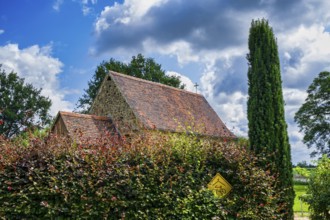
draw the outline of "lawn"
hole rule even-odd
[[[306,194],[307,186],[306,184],[295,183],[294,185],[294,189],[296,196],[295,195],[294,206],[294,212],[298,214],[299,213],[304,212],[304,216],[308,215],[308,204],[307,204],[303,202],[299,199],[299,196]]]

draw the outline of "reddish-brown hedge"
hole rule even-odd
[[[22,218],[49,218],[60,217],[64,218],[119,219],[270,219],[280,219],[276,214],[276,201],[282,195],[275,195],[272,187],[275,183],[275,178],[256,166],[257,159],[247,151],[245,147],[233,142],[228,143],[199,139],[198,137],[189,135],[153,133],[138,136],[129,141],[107,136],[97,143],[78,146],[65,139],[51,138],[44,140],[31,138],[31,143],[26,147],[20,146],[4,139],[0,140],[0,204],[0,217],[5,219]],[[221,199],[217,198],[206,188],[208,183],[218,171],[234,187],[229,195]]]

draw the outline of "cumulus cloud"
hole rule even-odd
[[[4,33],[5,31],[2,29],[0,29],[0,35]]]
[[[4,46],[0,46],[0,62],[3,66],[1,67],[8,72],[14,71],[21,77],[25,78],[25,82],[33,85],[34,87],[42,89],[42,95],[49,97],[52,101],[51,114],[54,115],[60,110],[68,110],[72,109],[73,105],[64,99],[67,92],[61,89],[60,88],[58,76],[60,73],[63,66],[62,62],[56,58],[52,57],[51,54],[52,46],[49,45],[42,47],[35,45],[26,48],[20,49],[17,44],[8,44]]]
[[[288,86],[296,88],[306,89],[308,86],[318,74],[320,72],[330,68],[330,61],[328,58],[330,55],[330,34],[322,24],[314,24],[307,27],[304,24],[294,28],[290,31],[278,34],[282,55],[283,73],[285,86]]]
[[[132,0],[126,1],[122,4],[116,3],[112,6],[106,6],[95,23],[95,30],[97,38],[96,51],[100,53],[122,47],[143,48],[143,46],[148,40],[159,45],[168,45],[174,42],[179,41],[190,42],[193,49],[206,48],[214,48],[223,47],[232,44],[238,44],[244,41],[245,37],[238,33],[242,30],[240,28],[247,29],[246,22],[242,19],[242,16],[238,16],[230,22],[222,22],[233,18],[233,13],[225,11],[226,4],[220,1],[200,1],[194,0],[189,2],[179,1],[160,0],[154,1],[143,1]]]
[[[302,21],[309,21],[312,19],[308,15],[315,10],[320,10],[318,6],[322,6],[327,3],[313,4],[309,1],[302,2],[281,0],[273,1],[246,1],[242,0],[227,2],[229,1],[208,0],[204,1],[192,0],[188,2],[184,1],[170,0],[141,1],[135,0],[127,0],[122,3],[115,3],[114,5],[105,7],[95,23],[95,29],[97,40],[95,47],[97,52],[101,53],[123,47],[128,48],[134,48],[138,47],[142,49],[142,43],[149,39],[159,45],[167,45],[174,42],[183,40],[190,43],[195,50],[204,49],[221,49],[235,45],[246,44],[248,30],[251,20],[264,17],[271,18],[273,22],[280,23],[279,27],[285,27],[285,30],[297,24],[297,20]],[[294,16],[298,19],[287,19],[283,23],[283,17],[291,17]]]
[[[103,31],[106,31],[110,26],[113,27],[117,25],[128,25],[135,24],[139,22],[145,23],[142,19],[144,16],[151,8],[156,7],[167,1],[168,0],[157,0],[153,1],[147,0],[125,0],[122,4],[115,2],[113,6],[106,6],[100,15],[95,24],[95,29],[97,34],[101,35]]]

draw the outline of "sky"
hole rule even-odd
[[[152,58],[161,65],[168,75],[180,76],[187,90],[195,91],[193,84],[198,83],[198,93],[203,95],[231,131],[238,136],[247,136],[247,70],[248,66],[247,61],[249,28],[253,19],[267,19],[276,36],[280,57],[283,92],[285,103],[286,118],[292,154],[292,162],[311,161],[309,155],[311,151],[302,142],[303,135],[294,121],[294,115],[307,97],[306,90],[316,76],[322,71],[330,71],[330,1],[320,0],[192,0],[125,0],[121,1],[105,0],[0,0],[0,63],[5,71],[14,71],[27,82],[42,90],[42,94],[52,99],[51,115],[55,116],[58,111],[71,111],[75,109],[78,98],[82,95],[99,64],[112,58],[124,62],[129,62],[131,58],[139,53]]]

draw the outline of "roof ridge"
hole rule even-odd
[[[147,80],[143,79],[128,75],[117,72],[110,70],[109,73],[120,77],[128,78],[133,80],[138,81],[145,83],[156,85],[158,86],[167,88],[175,90],[182,92],[188,93],[189,94],[198,96],[203,97],[204,97],[203,95],[196,93],[174,87],[160,83]]]
[[[95,115],[83,114],[71,112],[59,111],[59,114],[73,117],[84,118],[94,119],[101,120],[109,120],[109,118],[105,116],[99,116]]]

